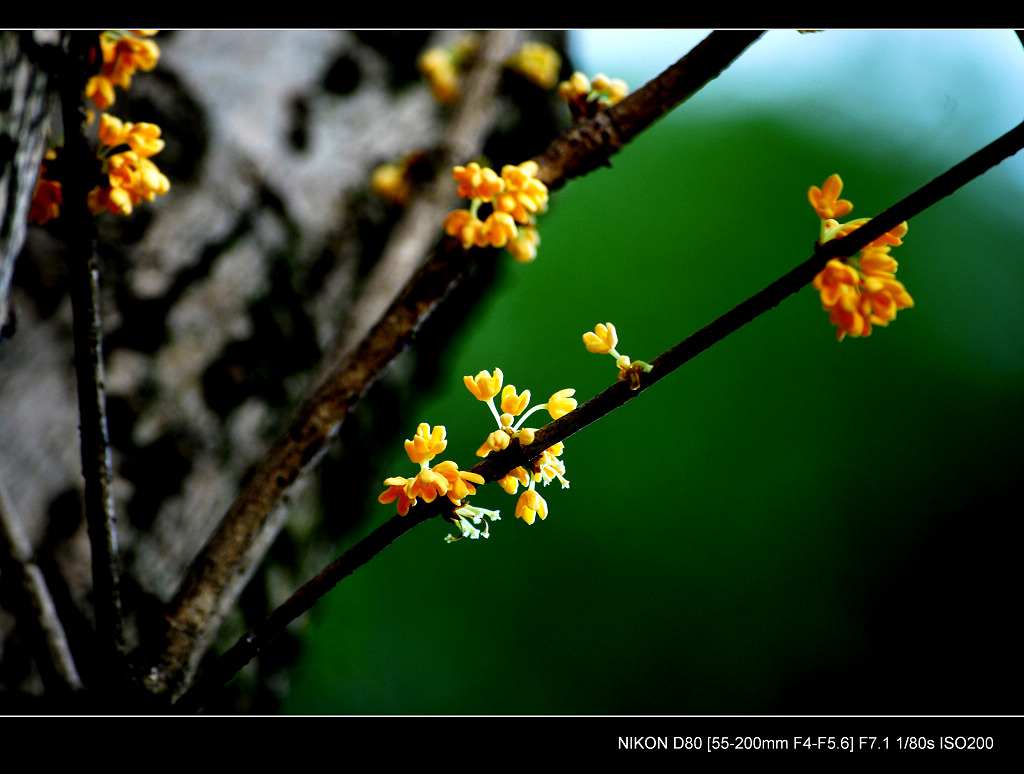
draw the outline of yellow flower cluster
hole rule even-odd
[[[481,371],[474,377],[463,377],[467,388],[477,399],[487,404],[498,425],[498,430],[492,432],[477,451],[478,456],[485,457],[493,451],[500,451],[508,447],[513,439],[518,439],[522,445],[529,445],[535,438],[536,429],[523,427],[527,418],[536,412],[546,410],[552,419],[558,419],[576,408],[573,389],[564,389],[557,392],[544,404],[526,410],[530,400],[529,389],[517,395],[515,386],[510,384],[502,387],[503,373],[496,368],[493,375],[487,371]],[[560,442],[548,448],[532,461],[529,470],[520,465],[497,482],[507,493],[515,495],[520,485],[527,487],[517,501],[516,516],[531,525],[538,516],[543,520],[548,512],[547,502],[536,492],[536,484],[541,481],[545,486],[557,478],[563,488],[569,488],[569,482],[565,478],[565,466],[560,457],[564,450],[564,444]],[[500,414],[492,401],[500,392]]]
[[[603,74],[597,74],[591,79],[581,72],[577,71],[567,81],[560,82],[557,92],[559,98],[568,104],[572,117],[576,120],[593,117],[602,107],[613,105],[622,100],[628,93],[628,85],[622,79],[611,79]]]
[[[109,182],[108,186],[94,188],[88,195],[88,206],[94,215],[106,210],[116,214],[128,215],[142,201],[153,201],[155,196],[164,194],[170,189],[170,182],[149,158],[164,149],[164,142],[160,137],[161,129],[152,123],[127,123],[105,113],[100,118],[99,139],[102,145],[99,155],[102,161],[102,170]],[[129,150],[112,154],[114,149],[125,145],[129,146]]]
[[[831,323],[837,326],[837,339],[841,341],[845,336],[864,337],[869,336],[874,325],[887,326],[900,309],[912,307],[914,302],[902,283],[894,278],[898,265],[890,254],[891,248],[900,245],[908,229],[905,221],[847,258],[832,258],[812,282],[820,294],[823,308],[829,313]],[[822,220],[819,244],[843,238],[870,220],[858,219],[842,224],[835,219],[851,212],[853,205],[847,200],[839,199],[843,185],[840,177],[833,173],[821,187],[812,186],[808,193],[809,202]]]
[[[615,359],[616,365],[619,370],[617,381],[629,381],[631,390],[637,390],[640,385],[640,375],[652,371],[654,367],[643,361],[631,361],[629,357],[619,354],[615,348],[618,342],[617,333],[614,325],[610,322],[602,324],[597,324],[593,332],[589,331],[583,334],[583,341],[588,351],[597,354],[611,354]]]
[[[459,238],[465,249],[472,247],[503,247],[519,262],[533,261],[540,240],[535,224],[535,215],[547,209],[548,188],[535,177],[539,166],[531,160],[517,165],[504,165],[500,177],[491,169],[473,162],[465,166],[455,166],[452,177],[458,182],[458,196],[472,200],[470,208],[452,211],[444,220],[443,227],[448,235]],[[484,203],[490,205],[491,211],[483,221],[479,218],[479,210]]]
[[[507,65],[512,70],[521,74],[528,80],[543,89],[550,89],[554,87],[557,81],[562,61],[561,56],[551,46],[540,42],[531,41],[523,44],[515,54],[508,60]]]
[[[478,35],[464,35],[448,46],[438,46],[427,49],[418,58],[417,67],[426,80],[435,100],[444,105],[453,105],[461,95],[463,75],[470,67],[479,50],[480,41]],[[526,42],[504,63],[509,69],[520,74],[528,80],[543,89],[550,89],[555,85],[561,66],[561,57],[551,46],[538,42]]]
[[[403,517],[421,499],[428,503],[446,496],[455,507],[443,516],[461,530],[459,536],[447,535],[446,542],[467,538],[489,537],[489,522],[500,520],[500,512],[468,505],[467,498],[476,493],[476,485],[484,484],[484,479],[476,473],[460,470],[455,462],[450,460],[431,466],[430,462],[447,448],[446,428],[422,423],[413,438],[405,441],[405,450],[410,460],[421,467],[415,477],[391,477],[384,480],[386,488],[377,499],[384,504],[396,503],[397,512]],[[564,389],[554,394],[545,404],[526,410],[530,399],[529,390],[517,395],[514,385],[502,386],[503,375],[499,368],[492,374],[483,370],[474,377],[466,376],[463,381],[474,397],[487,404],[498,425],[476,453],[481,457],[506,448],[514,438],[524,445],[533,443],[536,429],[522,427],[525,420],[536,411],[545,410],[555,420],[576,408],[573,389]],[[520,484],[527,487],[517,501],[516,516],[531,525],[538,515],[543,520],[547,515],[547,504],[536,491],[536,482],[548,483],[557,479],[563,487],[568,487],[564,463],[559,459],[565,445],[558,443],[546,449],[531,462],[529,470],[520,466],[498,481],[506,492],[515,495]],[[502,414],[498,413],[493,400],[499,393]]]
[[[476,493],[475,484],[484,484],[484,479],[477,474],[460,470],[454,461],[445,461],[431,467],[428,462],[447,448],[446,431],[443,426],[437,426],[432,429],[425,423],[421,423],[414,438],[405,442],[405,449],[411,461],[420,466],[420,470],[414,478],[390,477],[383,482],[388,487],[378,498],[379,502],[386,504],[397,501],[397,512],[404,517],[420,498],[429,503],[439,496],[446,496],[454,505],[461,506],[464,499]]]
[[[155,67],[160,55],[160,50],[153,41],[146,39],[156,34],[157,30],[104,30],[100,37],[100,47],[102,62],[99,73],[88,80],[86,87],[86,97],[92,99],[98,110],[107,110],[115,101],[114,87],[119,87],[125,90],[130,87],[132,77],[137,70],[150,71]]]
[[[479,38],[473,34],[461,37],[449,46],[430,48],[423,52],[417,60],[417,67],[426,79],[435,100],[444,105],[454,104],[460,96],[462,74],[469,66],[479,47]]]

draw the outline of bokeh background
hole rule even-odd
[[[1019,713],[1022,679],[1014,621],[1020,617],[1020,446],[1024,424],[1024,218],[1024,158],[1012,158],[910,222],[909,236],[894,255],[916,306],[870,336],[838,343],[814,289],[806,288],[607,418],[567,440],[564,456],[571,488],[547,487],[548,519],[528,526],[514,518],[515,499],[488,485],[473,502],[503,511],[488,539],[446,545],[447,523],[424,524],[336,587],[304,624],[308,642],[283,711],[291,713],[428,714],[958,714]],[[435,383],[405,407],[403,434],[378,441],[396,450],[381,478],[414,472],[400,444],[422,422],[447,426],[449,457],[468,467],[494,420],[462,385],[462,376],[496,368],[539,401],[567,386],[583,401],[615,379],[613,360],[585,352],[580,336],[599,322],[615,322],[623,354],[649,360],[808,257],[819,225],[806,199],[806,189],[838,171],[857,217],[873,216],[1017,124],[1024,112],[1024,49],[1011,31],[838,31],[771,31],[725,73],[598,171],[557,191],[540,223],[543,242],[536,262],[524,267],[503,256],[498,284],[451,340]],[[574,66],[641,84],[690,49],[707,31],[604,30],[571,37]],[[368,530],[394,514],[368,497]]]

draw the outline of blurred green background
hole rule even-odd
[[[1022,680],[1014,621],[1020,617],[1020,453],[1024,367],[1023,158],[1013,158],[910,222],[909,234],[894,256],[916,305],[867,338],[837,342],[814,289],[806,288],[607,418],[566,441],[568,489],[542,488],[551,514],[529,527],[514,518],[515,499],[491,484],[473,502],[503,511],[489,539],[445,545],[446,522],[426,523],[334,589],[305,624],[311,636],[284,710],[289,713],[430,714],[843,714],[1018,713]],[[462,385],[462,376],[496,368],[538,402],[567,386],[583,401],[615,379],[613,358],[586,353],[580,336],[600,321],[617,324],[622,354],[649,360],[808,257],[819,226],[806,189],[839,171],[858,218],[876,214],[1015,125],[1022,115],[1024,52],[1012,32],[772,32],[708,87],[599,170],[556,193],[540,224],[543,245],[533,265],[517,265],[505,255],[495,290],[453,339],[437,385],[407,416],[386,476],[414,473],[400,443],[422,422],[448,427],[448,457],[468,468],[494,420]],[[574,40],[577,67],[641,83],[688,50],[704,33],[607,31]],[[370,501],[379,511],[370,528],[394,512]]]

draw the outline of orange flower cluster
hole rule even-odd
[[[464,499],[476,493],[475,484],[484,484],[484,479],[477,474],[459,470],[455,461],[444,461],[432,467],[427,464],[447,447],[445,427],[441,426],[431,428],[425,423],[421,423],[414,438],[405,442],[406,452],[413,463],[420,465],[420,470],[414,478],[390,477],[383,482],[388,487],[378,498],[379,502],[386,504],[397,501],[397,512],[404,517],[420,498],[429,503],[439,496],[446,496],[454,505],[461,506]]]
[[[98,110],[107,110],[115,101],[115,86],[126,90],[130,87],[132,77],[137,70],[150,71],[155,67],[160,55],[160,50],[153,41],[146,39],[156,34],[157,30],[105,30],[100,37],[100,49],[102,57],[100,72],[89,79],[86,86],[86,97],[92,99]]]
[[[871,335],[873,325],[885,326],[896,317],[897,311],[914,306],[913,300],[901,282],[894,278],[898,265],[890,253],[892,247],[899,246],[908,229],[905,221],[849,257],[831,259],[813,281],[814,288],[819,291],[823,308],[829,313],[831,323],[837,326],[837,339],[841,341],[845,336],[864,337]],[[849,213],[854,208],[850,201],[839,199],[843,185],[839,175],[832,174],[821,188],[812,185],[808,194],[809,201],[822,220],[820,243],[843,238],[870,220],[860,219],[843,224],[834,219]]]
[[[107,210],[115,214],[127,215],[142,201],[153,201],[155,196],[164,194],[170,189],[170,182],[149,158],[164,148],[160,127],[150,123],[126,123],[105,113],[101,117],[99,131],[101,146],[102,171],[108,176],[109,186],[94,188],[88,196],[88,206],[94,215]],[[111,154],[113,148],[128,145],[130,150]]]
[[[535,177],[539,166],[531,160],[517,165],[505,165],[500,176],[491,169],[473,162],[465,166],[455,166],[452,177],[458,182],[458,196],[472,200],[470,209],[454,210],[445,219],[443,225],[446,234],[459,238],[465,249],[472,247],[504,247],[519,262],[529,262],[535,258],[539,237],[535,225],[535,216],[547,208],[548,188]],[[493,211],[483,220],[479,216],[480,206],[488,203]]]
[[[52,149],[46,151],[36,183],[28,217],[30,221],[39,224],[43,224],[58,217],[62,200],[62,184],[58,181],[46,179],[45,175],[47,171],[46,160],[52,161],[56,159],[56,152]]]
[[[95,187],[88,195],[87,204],[92,214],[97,215],[105,210],[115,214],[128,215],[141,201],[152,201],[156,195],[166,193],[170,187],[168,179],[150,159],[164,148],[160,127],[150,123],[126,123],[104,112],[99,122],[97,158],[101,161],[101,172],[107,176],[108,185]],[[86,96],[102,111],[115,101],[114,87],[128,89],[135,71],[154,69],[160,54],[159,48],[148,38],[155,34],[156,30],[108,30],[101,33],[99,46],[102,56],[99,73],[90,78],[86,87]],[[44,178],[47,169],[44,162],[37,182],[29,216],[32,221],[41,224],[58,217],[62,199],[61,183]],[[56,156],[54,151],[49,151],[44,159],[52,161]],[[129,150],[114,153],[115,149],[128,145]]]

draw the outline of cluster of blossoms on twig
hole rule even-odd
[[[592,79],[577,70],[569,79],[560,83],[557,92],[558,97],[567,104],[574,121],[593,117],[603,107],[613,105],[622,100],[628,93],[628,87],[624,80],[610,78],[603,74],[597,74]]]
[[[484,479],[476,473],[460,470],[454,461],[446,461],[432,467],[428,463],[448,446],[444,426],[430,427],[424,423],[419,425],[416,436],[404,443],[410,461],[420,465],[420,470],[414,478],[392,477],[383,481],[387,488],[377,499],[384,504],[395,502],[398,513],[403,516],[421,499],[429,503],[439,497],[447,497],[455,508],[444,516],[459,528],[459,536],[447,535],[446,542],[453,542],[463,537],[489,537],[489,522],[500,519],[500,511],[493,511],[469,505],[467,498],[476,493],[475,485],[484,484]],[[493,375],[487,371],[464,377],[465,384],[474,397],[487,404],[498,425],[476,452],[478,456],[485,457],[491,452],[506,449],[515,438],[525,446],[533,442],[536,429],[523,427],[527,418],[538,411],[546,410],[554,420],[576,408],[573,389],[563,389],[551,396],[547,403],[526,410],[530,400],[529,390],[517,395],[514,385],[502,387],[503,373],[496,368]],[[547,503],[536,491],[537,482],[547,484],[557,479],[565,489],[569,486],[561,456],[565,445],[560,442],[548,448],[530,462],[529,469],[519,466],[497,482],[509,494],[516,494],[520,485],[526,487],[518,499],[515,514],[531,525],[536,517],[547,518]],[[501,415],[492,400],[500,394]]]
[[[154,42],[146,39],[156,34],[158,30],[104,30],[100,36],[100,50],[102,57],[100,72],[89,79],[86,86],[86,97],[92,100],[99,110],[107,110],[115,101],[115,86],[127,91],[131,84],[132,77],[137,70],[150,71],[154,69],[160,56],[160,50]]]
[[[629,357],[619,354],[615,348],[618,342],[617,333],[614,325],[610,322],[602,324],[597,324],[593,332],[587,332],[583,334],[583,341],[588,351],[597,354],[611,354],[614,358],[619,372],[617,377],[618,381],[628,381],[632,390],[637,390],[640,385],[640,375],[652,371],[654,367],[643,361],[631,361]]]
[[[152,202],[155,196],[167,193],[171,185],[150,158],[163,149],[165,143],[160,137],[160,127],[151,123],[126,123],[104,112],[101,116],[98,136],[101,144],[97,154],[101,162],[101,170],[107,177],[108,185],[95,187],[88,195],[88,206],[94,216],[106,210],[114,214],[129,215],[134,207],[143,201]],[[113,152],[118,148],[126,145],[130,150]]]
[[[474,377],[464,376],[465,384],[474,397],[487,404],[499,427],[491,433],[477,451],[478,456],[485,457],[493,451],[502,451],[516,438],[523,445],[530,445],[534,440],[536,429],[524,427],[525,421],[536,412],[546,410],[552,419],[558,419],[576,408],[575,389],[564,389],[557,392],[545,403],[526,410],[530,400],[530,390],[517,394],[515,386],[510,384],[502,387],[503,373],[496,367],[493,376],[487,371],[481,371]],[[536,484],[541,481],[545,486],[557,478],[563,488],[569,488],[569,481],[565,477],[565,466],[560,457],[564,450],[564,442],[557,442],[531,461],[529,469],[519,466],[508,473],[497,482],[508,494],[515,495],[520,485],[526,487],[517,502],[515,515],[531,525],[538,515],[542,520],[546,518],[548,510],[546,501],[536,492]],[[500,415],[492,400],[500,394]]]
[[[58,180],[48,179],[47,162],[56,162],[57,155],[55,150],[49,148],[45,153],[36,182],[28,216],[30,221],[42,225],[59,216],[60,207],[63,203],[62,183]]]
[[[150,158],[164,149],[160,126],[150,123],[134,123],[124,122],[106,113],[100,115],[96,155],[105,184],[95,186],[88,196],[88,207],[95,216],[105,211],[128,216],[141,201],[153,201],[155,196],[167,193],[171,184]],[[108,30],[101,33],[99,43],[101,57],[100,72],[88,79],[85,94],[102,111],[115,102],[115,87],[127,89],[135,72],[139,70],[149,71],[155,67],[160,55],[158,46],[147,38],[156,34],[156,30]],[[47,161],[59,166],[57,152],[52,149],[46,153],[37,181],[30,213],[31,221],[41,224],[58,217],[62,199],[62,184],[57,180],[48,179]]]
[[[440,497],[446,497],[458,507],[455,512],[462,523],[467,515],[473,519],[475,510],[463,503],[465,499],[476,492],[475,485],[484,483],[484,479],[476,473],[459,470],[455,461],[447,460],[431,467],[429,462],[447,447],[446,430],[442,425],[432,428],[421,422],[413,439],[405,441],[405,449],[411,461],[421,467],[414,478],[390,477],[383,482],[388,487],[378,498],[379,502],[386,504],[397,501],[397,512],[404,517],[420,498],[429,503]],[[487,537],[486,524],[482,534]],[[489,515],[496,520],[497,512]],[[478,514],[475,521],[481,521]]]
[[[479,166],[476,162],[454,168],[452,176],[459,183],[457,192],[460,197],[472,200],[470,208],[454,210],[444,219],[443,228],[448,235],[459,238],[465,249],[472,247],[503,247],[519,262],[529,262],[535,258],[540,239],[536,227],[535,215],[546,210],[548,198],[548,188],[535,177],[539,166],[531,160],[517,165],[504,165],[500,177],[492,168]],[[491,212],[481,221],[480,210],[483,205],[490,206]]]
[[[425,78],[436,101],[444,105],[454,104],[461,95],[463,77],[473,63],[479,49],[479,35],[462,35],[450,45],[433,47],[424,51],[417,60],[417,67]],[[531,41],[523,44],[504,64],[508,69],[519,74],[542,89],[550,89],[555,85],[561,66],[561,56],[550,46],[541,42]]]
[[[847,335],[858,337],[870,335],[873,325],[885,326],[896,317],[897,311],[913,306],[913,300],[901,282],[894,278],[898,265],[890,254],[892,247],[901,245],[908,228],[905,221],[849,257],[831,259],[813,281],[813,285],[820,293],[823,309],[829,312],[831,323],[837,326],[837,339],[841,341]],[[871,220],[857,219],[842,224],[836,219],[849,213],[854,206],[849,200],[839,199],[843,185],[841,178],[833,173],[821,187],[813,186],[808,191],[809,202],[822,220],[818,243],[823,244],[834,239],[841,239]]]

